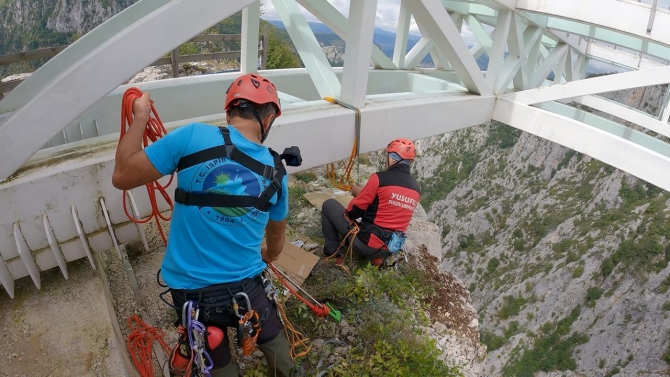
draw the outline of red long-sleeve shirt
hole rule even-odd
[[[348,217],[352,219],[361,218],[361,231],[358,237],[369,246],[376,249],[385,248],[384,231],[406,231],[414,210],[418,204],[420,197],[420,188],[417,182],[410,174],[410,165],[397,163],[386,171],[372,174],[367,183],[360,192],[349,204],[347,211]],[[369,224],[375,225],[377,229]]]

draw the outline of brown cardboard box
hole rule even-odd
[[[275,267],[285,273],[297,284],[302,285],[320,258],[319,257],[292,244],[286,239],[283,250],[278,259],[278,260],[273,263]]]
[[[307,200],[319,210],[321,210],[322,205],[326,200],[331,199],[335,199],[339,202],[346,208],[350,202],[353,198],[348,191],[343,191],[330,188],[321,191],[317,191],[306,193],[305,192],[304,196]]]

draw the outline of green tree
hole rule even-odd
[[[269,69],[294,68],[302,67],[302,63],[299,57],[292,47],[290,42],[275,26],[270,26],[268,33],[268,46],[267,63],[266,68]]]

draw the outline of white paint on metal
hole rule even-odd
[[[540,65],[538,69],[535,73],[533,81],[532,80],[533,87],[539,87],[546,80],[548,75],[555,69],[557,65],[561,63],[561,59],[564,57],[567,52],[569,47],[565,44],[560,43],[549,54],[546,58]],[[563,63],[564,66],[564,60]]]
[[[122,259],[121,253],[112,225],[110,221],[108,212],[106,207],[105,204],[104,198],[100,198],[101,209],[106,222],[108,231],[110,236],[115,250],[119,259]]]
[[[370,63],[371,50],[373,43],[374,26],[377,7],[377,1],[355,1],[350,4],[349,13],[349,31],[347,34],[345,54],[345,59],[343,67],[341,93],[339,97],[340,100],[356,107],[361,107],[365,105],[365,101]]]
[[[505,60],[505,55],[511,22],[512,22],[512,11],[501,11],[498,16],[498,22],[494,32],[494,44],[489,55],[489,62],[486,75],[486,79],[489,86],[493,89],[493,93],[496,94],[502,89],[499,86],[499,78],[502,67]]]
[[[321,48],[298,5],[294,0],[273,0],[273,4],[278,13],[300,56],[321,98],[328,97],[339,98],[341,91],[341,86],[339,81],[332,70],[330,64]]]
[[[150,252],[148,243],[144,229],[144,224],[140,223],[135,223],[138,233],[146,252]],[[131,191],[127,191],[126,194],[131,206],[131,210],[136,219],[141,217],[140,212],[136,204],[135,200]]]
[[[636,51],[640,51],[648,55],[670,60],[670,47],[660,43],[654,42],[621,32],[614,29],[609,29],[575,20],[550,17],[540,14],[524,12],[531,22],[540,25],[552,31],[558,30],[603,42],[610,43]],[[602,13],[607,14],[607,12]]]
[[[623,104],[599,96],[593,95],[591,96],[584,96],[576,97],[572,99],[575,102],[620,118],[640,126],[664,136],[670,137],[670,127],[657,119],[641,111],[623,105]]]
[[[195,7],[190,0],[172,0],[167,4],[102,42],[97,48],[81,57],[47,86],[38,91],[24,106],[14,112],[0,127],[0,149],[12,158],[0,164],[0,180],[4,180],[12,174],[56,132],[131,76],[142,68],[153,62],[156,58],[196,35],[206,28],[242,9],[249,4],[252,0],[200,0]],[[106,71],[105,75],[100,75],[100,71]],[[82,83],[80,87],[73,82]]]
[[[58,242],[53,233],[53,230],[49,222],[47,214],[43,213],[42,215],[43,225],[45,231],[45,235],[50,249],[54,258],[56,261],[66,281],[69,277],[66,262],[61,253],[60,248]]]
[[[591,43],[587,51],[587,57],[609,63],[630,70],[654,68],[664,66],[663,63],[644,57],[640,54],[634,54],[601,44]]]
[[[77,208],[72,204],[71,209],[72,215],[79,239],[92,268],[95,270],[96,268],[91,251],[89,247],[88,242],[86,235],[83,230],[78,214]]]
[[[22,234],[18,223],[13,223],[13,235],[16,247],[21,260],[29,274],[35,285],[39,290],[41,287],[41,281],[40,272],[32,256],[31,251],[28,247],[26,243],[25,239]]]
[[[407,54],[405,58],[405,66],[411,69],[415,68],[425,57],[435,45],[433,41],[426,37],[422,37],[412,48]]]
[[[464,18],[479,44],[486,54],[490,56],[493,43],[493,38],[489,34],[484,28],[478,19],[473,15],[469,15]],[[492,34],[495,30],[491,32]]]
[[[256,0],[242,10],[241,46],[240,65],[240,69],[241,73],[256,73],[258,68],[259,33],[260,23],[260,0]]]
[[[660,43],[666,45],[670,45],[670,14],[663,12],[657,12],[655,26],[651,32],[647,32],[648,21],[652,10],[648,4],[614,0],[565,0],[557,1],[535,0],[517,0],[517,9],[547,15],[552,17],[578,21],[593,27],[597,26],[626,33],[641,39]]]
[[[5,95],[0,104],[0,114],[15,110],[27,103],[45,87],[56,78],[67,71],[74,64],[97,48],[112,36],[127,28],[134,23],[170,2],[172,0],[144,0],[136,2],[113,17],[85,34],[66,49],[51,59],[38,70],[32,74],[17,87]]]
[[[626,89],[662,84],[670,83],[670,66],[642,70],[620,73],[614,75],[610,75],[591,78],[587,80],[574,81],[566,84],[527,90],[522,92],[505,94],[504,97],[513,101],[525,104],[532,104],[561,99]]]
[[[346,41],[347,31],[349,27],[347,18],[338,11],[333,5],[326,1],[318,0],[298,0],[298,3],[327,26],[342,39]],[[371,58],[376,68],[385,69],[395,69],[399,68],[374,44],[372,48]]]
[[[399,69],[405,69],[405,57],[407,53],[408,38],[411,19],[411,14],[408,9],[407,4],[408,0],[401,0],[398,19],[394,49],[393,62]]]
[[[477,64],[467,48],[451,18],[439,0],[421,0],[409,3],[410,9],[417,23],[426,29],[429,37],[436,43],[436,47],[445,55],[454,70],[465,85],[472,93],[476,93],[484,95],[491,95],[492,93]]]
[[[662,100],[661,107],[659,114],[659,120],[665,125],[667,124],[670,117],[670,86],[669,84],[666,88],[664,96]]]
[[[582,122],[544,110],[526,105],[501,97],[496,103],[493,115],[493,119],[512,126],[521,130],[552,141],[599,160],[629,173],[666,190],[670,190],[670,175],[657,173],[670,169],[670,157],[650,150],[638,144],[613,134],[594,127],[585,127]]]
[[[0,282],[12,300],[14,297],[14,293],[15,285],[13,276],[11,275],[6,266],[4,261],[0,260]]]
[[[571,48],[566,45],[566,51],[562,54],[558,60],[557,66],[555,67],[554,72],[555,75],[553,80],[554,84],[561,84],[564,80],[563,76],[565,72],[567,59],[571,56]]]

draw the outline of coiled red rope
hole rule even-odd
[[[127,323],[131,331],[126,340],[126,345],[130,354],[131,358],[141,377],[154,377],[154,370],[152,350],[153,342],[157,341],[167,356],[171,352],[164,339],[164,331],[160,329],[150,326],[143,321],[137,314],[134,314],[127,319]]]
[[[157,202],[157,192],[165,200],[172,210],[174,205],[166,190],[174,178],[174,174],[172,174],[168,182],[163,186],[157,181],[151,182],[145,185],[152,209],[151,215],[144,219],[138,219],[131,215],[127,207],[127,199],[126,190],[123,191],[123,208],[126,215],[133,222],[142,224],[148,222],[155,217],[156,224],[164,244],[167,245],[167,241],[159,220],[171,221],[171,214],[167,217],[160,212]],[[137,88],[134,87],[127,89],[123,96],[121,111],[121,124],[120,139],[123,138],[128,128],[134,119],[133,110],[133,105],[134,101],[142,97],[143,92]],[[167,132],[152,102],[149,117],[143,137],[143,147],[146,148],[150,143],[156,141],[167,134]]]

